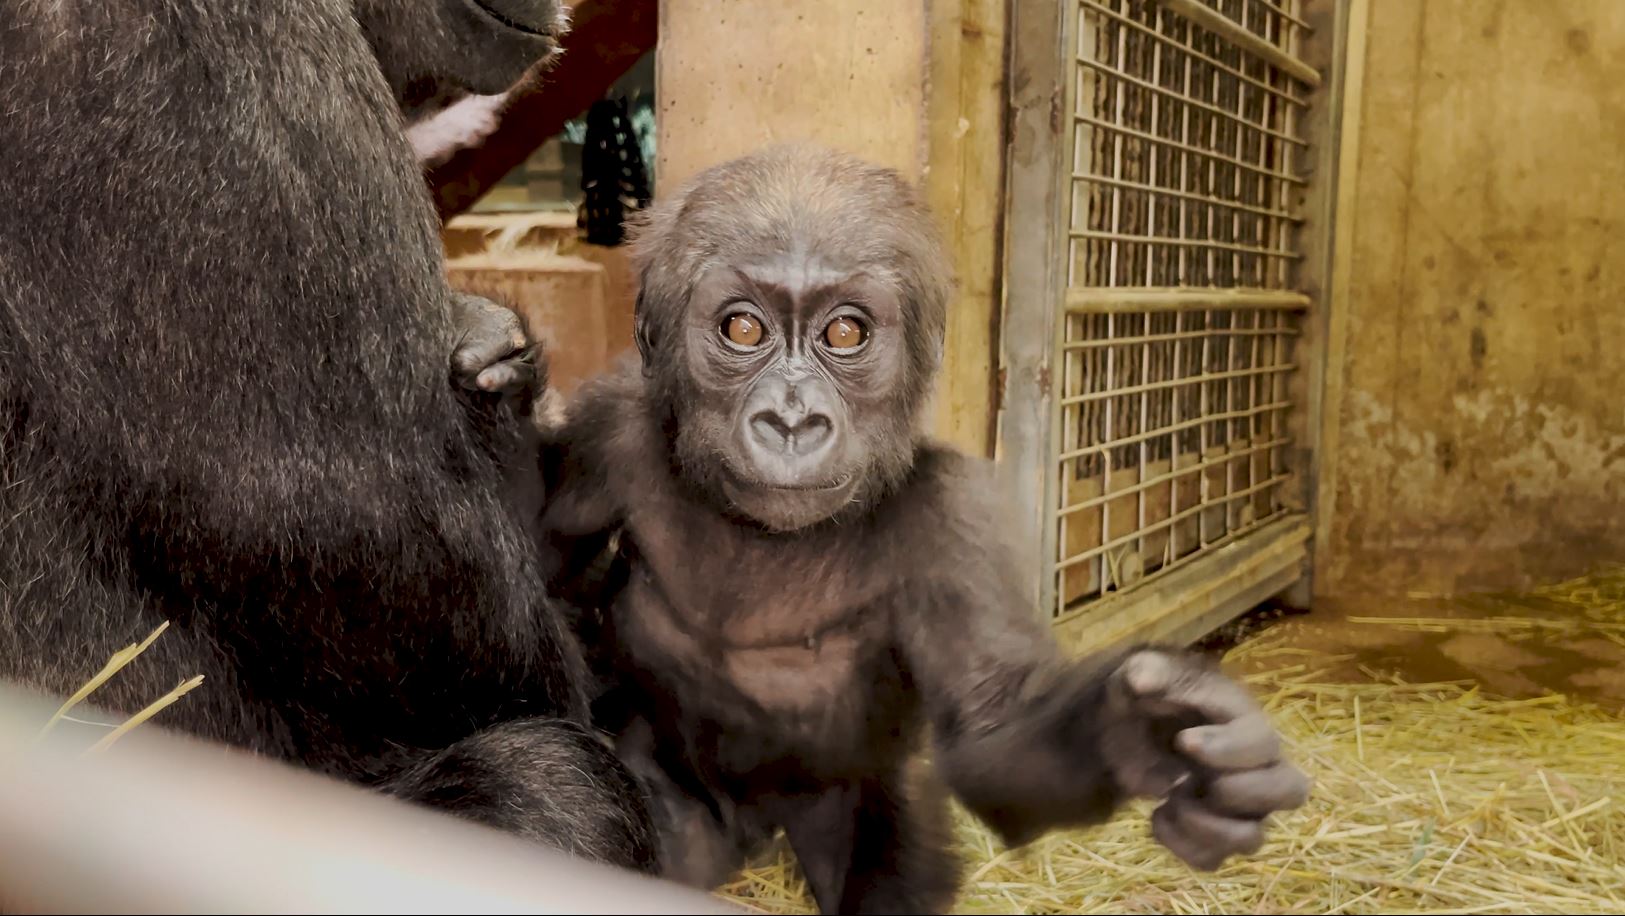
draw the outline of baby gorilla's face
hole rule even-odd
[[[771,529],[796,530],[827,519],[866,497],[874,456],[892,452],[912,438],[911,420],[899,390],[908,363],[900,292],[885,272],[795,245],[715,266],[704,274],[689,300],[684,331],[687,372],[698,397],[681,406],[679,437],[693,454],[709,454],[722,465],[716,483],[732,509]]]
[[[771,530],[792,531],[867,511],[904,479],[913,467],[918,417],[940,354],[951,282],[944,254],[922,201],[900,174],[842,154],[805,147],[776,147],[711,168],[650,210],[633,240],[640,281],[636,336],[680,476],[716,508]]]

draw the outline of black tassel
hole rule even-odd
[[[641,150],[631,124],[629,107],[625,99],[606,99],[595,102],[588,112],[585,141],[582,151],[582,191],[585,196],[578,212],[578,228],[587,243],[604,246],[619,246],[625,239],[625,221],[630,214],[647,206],[651,195]]]

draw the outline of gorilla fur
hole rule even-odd
[[[160,717],[162,724],[418,799],[599,859],[648,870],[654,854],[646,809],[627,772],[589,732],[580,652],[549,600],[506,475],[517,423],[481,385],[448,385],[448,354],[468,342],[458,335],[497,319],[446,288],[434,212],[403,132],[402,112],[435,95],[501,91],[554,48],[563,17],[557,0],[274,0],[247,4],[166,0],[12,0],[0,26],[0,148],[6,151],[0,236],[0,676],[62,695],[75,689],[113,653],[168,620],[172,628],[95,697],[114,711],[132,712],[192,674],[206,681]]]
[[[1055,828],[1100,822],[1136,795],[1164,798],[1153,819],[1156,836],[1181,858],[1203,869],[1259,848],[1267,814],[1303,802],[1306,779],[1280,756],[1278,738],[1244,688],[1182,651],[1151,648],[1078,661],[1063,657],[1044,622],[1023,601],[1016,565],[1004,552],[989,468],[922,437],[918,421],[940,352],[949,287],[944,258],[918,194],[894,172],[823,150],[784,146],[713,167],[653,209],[636,245],[641,282],[637,320],[642,362],[587,386],[564,420],[540,533],[550,552],[578,563],[605,537],[618,539],[621,568],[596,595],[590,582],[575,594],[603,614],[583,614],[585,637],[606,662],[600,721],[620,735],[621,753],[653,788],[668,875],[700,885],[716,884],[777,828],[784,828],[822,912],[944,913],[957,889],[957,865],[946,848],[945,803],[912,773],[929,729],[935,770],[949,790],[1012,845]],[[554,572],[561,583],[585,580],[569,565]]]

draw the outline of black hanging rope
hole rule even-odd
[[[630,214],[647,206],[651,195],[641,150],[631,124],[630,109],[625,99],[605,99],[594,103],[587,115],[585,142],[582,151],[582,189],[584,198],[578,212],[578,227],[587,243],[605,246],[617,246],[623,242],[625,221]]]

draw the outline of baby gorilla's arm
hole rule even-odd
[[[1152,822],[1156,838],[1192,866],[1212,870],[1232,854],[1254,852],[1262,842],[1264,820],[1271,812],[1301,806],[1309,789],[1306,776],[1281,759],[1278,735],[1245,689],[1199,657],[1173,649],[1147,648],[1075,661],[1063,658],[1045,622],[1020,599],[1019,578],[1003,555],[990,547],[992,526],[964,494],[987,491],[972,480],[944,479],[920,507],[926,519],[912,529],[932,531],[929,548],[917,551],[930,568],[899,591],[891,611],[906,664],[919,688],[936,734],[939,768],[962,802],[1013,845],[1021,845],[1051,829],[1102,822],[1130,796],[1163,798]]]

